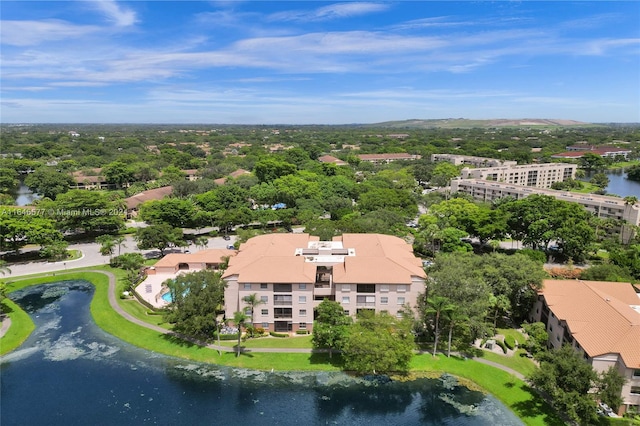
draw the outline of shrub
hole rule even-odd
[[[269,334],[273,337],[283,338],[288,337],[290,336],[287,334],[282,333],[270,332]]]
[[[238,334],[220,334],[219,338],[221,339],[219,340],[237,340],[238,338]],[[214,339],[217,340],[218,338],[218,337],[217,333],[214,333]]]
[[[256,336],[260,336],[265,335],[265,329],[262,327],[256,327],[254,330],[254,332]]]
[[[504,339],[504,343],[508,349],[512,350],[515,349],[516,341],[514,337],[512,336],[506,336]]]
[[[297,329],[296,334],[301,335],[305,335],[309,334],[309,331],[307,330],[298,330]]]
[[[496,344],[501,347],[504,353],[506,354],[507,352],[507,348],[505,344],[502,340],[496,340]]]

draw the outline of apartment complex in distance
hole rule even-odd
[[[263,303],[255,308],[253,315],[254,325],[270,331],[293,332],[300,330],[312,330],[314,318],[314,308],[325,298],[340,302],[346,314],[354,316],[361,310],[387,311],[390,315],[396,315],[407,305],[415,307],[419,293],[424,292],[426,276],[420,260],[414,256],[411,246],[399,237],[377,234],[346,234],[336,237],[331,241],[321,241],[316,237],[306,234],[267,234],[252,238],[240,246],[238,254],[230,259],[229,265],[222,278],[228,283],[225,292],[225,311],[227,318],[232,318],[234,312],[248,309],[242,298],[255,293]]]
[[[545,280],[537,301],[530,315],[530,320],[543,322],[549,335],[549,346],[557,348],[567,343],[581,352],[597,372],[604,372],[612,366],[627,379],[622,391],[623,407],[611,407],[621,414],[632,407],[636,410],[640,409],[640,296],[630,283],[604,282],[569,280]]]
[[[575,179],[575,173],[577,169],[577,165],[568,163],[544,163],[542,164],[533,164],[514,166],[505,166],[482,168],[462,168],[461,173],[461,179],[474,179],[487,180],[516,185],[544,188],[550,188],[554,182],[565,181],[569,179]]]
[[[463,192],[471,195],[475,199],[487,202],[504,197],[512,197],[516,199],[521,199],[532,194],[547,195],[563,201],[575,202],[583,206],[588,212],[602,218],[608,218],[626,221],[632,225],[640,226],[640,203],[628,204],[624,199],[617,197],[592,194],[586,194],[523,186],[511,184],[473,179],[452,179],[451,186],[452,192]]]
[[[394,161],[405,160],[409,160],[411,161],[421,159],[421,155],[416,154],[400,153],[385,153],[381,154],[360,154],[356,156],[362,161],[377,164],[387,164]]]
[[[457,166],[460,165],[469,165],[475,167],[481,167],[485,168],[489,167],[512,166],[518,165],[516,161],[495,159],[491,158],[479,157],[462,155],[450,154],[431,154],[431,162],[444,161],[449,162]]]

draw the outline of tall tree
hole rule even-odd
[[[68,173],[59,171],[47,166],[42,166],[26,176],[25,180],[25,184],[33,191],[47,198],[55,199],[57,195],[69,191],[70,187],[73,183],[73,179]]]
[[[415,346],[411,329],[411,320],[407,318],[398,318],[387,313],[376,313],[364,312],[359,315],[357,322],[350,327],[347,337],[343,345],[342,352],[345,363],[345,368],[361,374],[374,373],[404,372],[408,370]]]
[[[135,237],[139,249],[159,249],[161,256],[164,256],[164,251],[168,248],[174,246],[179,246],[183,240],[183,234],[181,228],[174,228],[167,224],[160,224],[137,229]]]
[[[244,297],[242,299],[251,310],[251,318],[250,316],[252,326],[254,325],[255,309],[258,306],[265,303],[265,302],[258,297],[257,293],[253,293]]]
[[[595,420],[596,412],[595,401],[589,393],[590,389],[596,384],[597,376],[591,365],[586,362],[582,355],[575,350],[569,345],[564,345],[563,347],[543,353],[540,357],[540,366],[528,377],[534,387],[550,396],[553,404],[558,410],[566,414],[571,420],[585,424],[591,424]]]
[[[608,370],[600,373],[598,379],[598,395],[601,401],[609,406],[616,412],[624,402],[624,401],[621,395],[624,384],[625,385],[626,381],[625,377],[619,372],[615,366],[611,366]]]
[[[344,308],[337,302],[324,299],[316,309],[316,321],[313,332],[312,341],[315,348],[328,348],[330,359],[334,350],[340,350],[344,343],[349,327],[352,323],[352,318],[344,314]]]
[[[434,341],[433,356],[436,355],[440,333],[440,321],[441,317],[444,313],[453,311],[455,307],[446,297],[436,296],[427,299],[427,309],[425,313],[427,315],[434,315],[434,326],[435,330],[434,335]]]
[[[236,311],[233,316],[233,321],[238,330],[238,334],[237,351],[236,356],[239,357],[241,352],[241,341],[242,329],[245,325],[248,318],[246,314],[242,311]]]
[[[171,293],[172,301],[166,312],[165,317],[168,322],[174,323],[174,329],[178,332],[194,337],[207,339],[212,337],[217,328],[216,324],[218,312],[222,310],[225,284],[220,273],[209,270],[202,270],[177,276],[175,279],[169,280],[166,283]]]

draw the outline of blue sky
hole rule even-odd
[[[543,2],[533,1],[458,2],[414,1],[387,2],[167,1],[2,1],[0,31],[1,123],[155,123],[322,124],[370,123],[392,120],[443,118],[551,118],[595,122],[640,122],[640,1]]]

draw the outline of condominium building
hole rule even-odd
[[[318,237],[305,234],[268,234],[252,238],[240,246],[238,254],[230,259],[229,266],[222,278],[228,283],[225,292],[225,311],[227,318],[232,318],[234,312],[248,309],[243,299],[255,293],[261,302],[251,314],[255,325],[271,331],[284,332],[294,332],[300,330],[313,330],[314,308],[325,298],[339,302],[347,315],[355,316],[361,310],[387,311],[390,315],[397,315],[406,305],[415,308],[419,293],[424,292],[426,275],[420,260],[414,256],[411,246],[399,237],[377,234],[346,234],[336,237],[331,241],[320,241]]]
[[[448,154],[431,154],[431,162],[444,161],[449,162],[457,166],[460,165],[469,165],[475,167],[489,167],[512,166],[518,165],[516,161],[479,157],[462,155]]]
[[[530,320],[544,323],[549,336],[549,347],[558,348],[567,343],[581,352],[597,372],[602,372],[614,367],[626,380],[622,390],[623,406],[612,408],[621,414],[632,407],[636,410],[640,409],[640,294],[640,290],[627,283],[568,280],[545,280],[537,301],[530,314]]]
[[[541,188],[550,188],[554,182],[565,181],[569,179],[574,179],[577,168],[577,164],[563,163],[545,163],[541,164],[534,164],[480,168],[462,168],[461,173],[461,179],[472,179],[488,180],[515,185],[536,187]]]
[[[451,186],[452,192],[463,192],[471,195],[475,199],[488,202],[505,197],[512,197],[516,199],[521,199],[532,194],[548,195],[560,200],[580,204],[590,213],[599,217],[623,220],[634,226],[640,225],[640,203],[630,204],[622,198],[592,194],[586,194],[523,186],[497,182],[472,179],[452,179]]]
[[[385,153],[381,154],[361,154],[356,156],[362,161],[377,164],[387,164],[394,161],[405,160],[417,160],[422,158],[421,155],[404,153]]]

